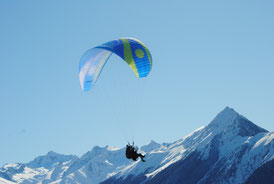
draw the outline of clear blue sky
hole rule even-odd
[[[108,145],[120,147],[126,145],[126,139],[135,140],[137,145],[143,145],[152,139],[158,142],[172,142],[209,123],[217,113],[228,105],[255,123],[269,131],[273,131],[274,119],[274,23],[274,0],[223,0],[209,1],[199,0],[191,1],[141,0],[137,1],[119,0],[88,0],[84,1],[60,0],[32,0],[16,1],[0,0],[0,82],[1,86],[0,95],[0,165],[11,162],[27,162],[52,150],[60,153],[82,155],[96,145],[103,146]],[[144,42],[151,52],[153,59],[153,67],[149,77],[139,80],[125,62],[117,56],[113,55],[105,67],[96,85],[91,92],[82,93],[78,77],[78,66],[81,55],[88,49],[113,39],[127,36],[134,37]]]

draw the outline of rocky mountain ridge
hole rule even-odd
[[[7,164],[0,168],[0,176],[3,180],[15,183],[69,183],[73,184],[80,183],[154,183],[234,183],[244,183],[260,166],[274,159],[274,133],[266,130],[256,125],[229,107],[226,107],[206,126],[200,128],[189,135],[172,143],[168,143],[160,144],[153,141],[141,147],[140,151],[146,153],[146,162],[134,162],[125,158],[125,148],[101,147],[96,146],[90,151],[79,158],[72,155],[63,155],[51,152],[44,156],[38,157],[31,162],[26,164]]]

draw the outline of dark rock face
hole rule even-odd
[[[219,157],[218,145],[219,143],[219,136],[215,136],[210,146],[209,156],[206,160],[202,160],[201,158],[201,154],[197,151],[192,152],[192,153],[183,160],[175,163],[164,170],[158,174],[153,178],[150,181],[146,182],[150,184],[165,183],[180,183],[189,184],[198,183],[205,175],[212,166],[213,165],[218,161]]]
[[[237,123],[239,130],[239,135],[243,137],[249,136],[253,136],[259,133],[264,132],[268,132],[268,131],[256,125],[247,119],[243,117],[239,116],[235,121],[237,121]]]
[[[246,184],[273,184],[274,182],[274,159],[272,159],[272,160],[264,164],[260,167],[256,169],[252,175],[243,183]]]
[[[147,183],[151,184],[164,183],[179,183],[190,184],[197,183],[207,172],[210,168],[212,164],[216,162],[218,158],[217,154],[213,152],[209,154],[211,155],[210,156],[207,160],[203,160],[199,159],[200,156],[198,152],[194,152],[189,155],[185,160],[180,161],[169,167],[168,168],[157,175],[149,181]]]
[[[108,179],[101,183],[99,184],[130,184],[128,183],[133,184],[139,184],[145,181],[146,179],[145,175],[142,174],[137,176],[131,175],[130,175],[123,179],[124,178],[119,178],[117,179],[113,177]]]

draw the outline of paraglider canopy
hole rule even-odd
[[[112,53],[114,53],[121,57],[131,68],[139,78],[146,77],[149,73],[151,69],[152,65],[152,58],[150,52],[142,42],[134,38],[120,38],[122,39],[113,40],[93,48],[85,52],[82,56],[80,60],[79,69],[79,76],[81,87],[83,91],[89,91],[97,80],[104,66],[108,60]]]

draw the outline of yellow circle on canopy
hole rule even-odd
[[[144,52],[140,49],[136,49],[135,52],[136,56],[140,58],[143,58],[144,56]]]

